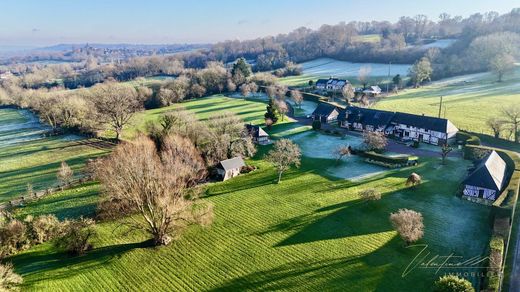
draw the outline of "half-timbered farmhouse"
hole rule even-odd
[[[252,124],[246,124],[246,129],[248,133],[251,137],[254,143],[264,145],[269,143],[269,134],[264,131],[260,126],[250,125]]]
[[[340,111],[338,118],[339,126],[358,131],[378,131],[383,132],[387,135],[392,135],[401,140],[417,141],[435,145],[441,145],[451,142],[455,137],[458,130],[450,121],[446,119],[433,117],[396,112],[393,112],[349,106],[345,109]]]
[[[337,92],[342,91],[343,87],[347,85],[350,81],[343,79],[332,78],[332,77],[328,79],[321,79],[317,80],[316,85],[316,89],[323,91],[329,91],[327,92],[335,91]]]
[[[493,150],[489,155],[484,158],[463,182],[463,197],[475,201],[483,203],[491,203],[495,201],[506,184],[507,182],[508,172],[506,162]]]

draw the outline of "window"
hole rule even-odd
[[[478,192],[479,197],[484,197],[484,191],[485,193],[484,189],[479,189]]]

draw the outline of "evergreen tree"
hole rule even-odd
[[[278,112],[274,98],[270,97],[269,100],[269,102],[266,108],[267,111],[264,116],[266,120],[267,119],[270,119],[272,122],[272,124],[276,124],[276,123],[278,119]]]
[[[250,76],[252,73],[251,67],[244,58],[239,58],[234,64],[232,70],[232,74],[233,76],[240,73],[238,73],[239,71],[242,75],[242,76],[246,78]]]

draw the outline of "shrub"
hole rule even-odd
[[[465,145],[481,145],[481,141],[479,137],[468,133],[466,132],[459,131],[458,133],[457,131],[456,137],[457,141],[461,142]]]
[[[372,151],[368,151],[363,154],[368,159],[388,164],[401,165],[405,165],[408,163],[409,157],[407,156],[398,156],[394,157],[381,154]]]
[[[406,209],[399,209],[399,211],[395,213],[391,213],[390,218],[392,224],[403,240],[405,241],[407,245],[418,240],[423,237],[424,233],[424,227],[422,214],[418,212],[412,210]]]
[[[9,255],[13,254],[18,251],[28,247],[29,243],[27,237],[26,227],[24,223],[18,220],[14,219],[3,224],[0,229],[0,258]]]
[[[73,176],[73,172],[66,162],[61,162],[61,164],[60,168],[57,173],[57,178],[59,182],[60,182],[62,186],[65,185],[69,185],[72,181]]]
[[[23,281],[22,277],[15,273],[12,264],[8,263],[6,264],[0,264],[0,291],[11,291],[16,289],[18,285],[22,284],[24,282]]]
[[[321,121],[317,120],[315,120],[312,122],[312,126],[313,130],[320,130],[321,128]]]
[[[454,275],[447,275],[439,278],[434,284],[434,291],[437,292],[473,292],[476,290],[472,286],[470,282],[467,280]]]
[[[332,131],[328,129],[327,128],[324,132],[328,134],[331,134],[332,132]]]
[[[409,186],[414,186],[418,185],[422,182],[422,178],[419,174],[415,173],[413,173],[407,178],[406,185]]]
[[[243,166],[240,171],[242,173],[248,173],[256,169],[256,167],[251,165],[245,165],[247,166]]]
[[[30,235],[34,243],[42,243],[51,240],[55,238],[60,234],[61,230],[61,225],[59,221],[55,215],[42,215],[30,221],[30,229],[31,233]]]
[[[381,199],[381,194],[378,190],[371,188],[372,189],[367,189],[360,192],[359,194],[360,198],[361,198],[367,201],[373,201]]]
[[[83,254],[89,250],[93,247],[90,241],[95,234],[94,225],[94,220],[85,218],[81,218],[77,220],[68,220],[63,223],[63,230],[62,237],[56,241],[56,246],[63,249],[67,252],[72,255],[79,255]]]

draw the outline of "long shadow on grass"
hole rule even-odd
[[[415,271],[406,277],[401,277],[403,270],[417,252],[417,248],[406,249],[398,236],[393,238],[371,253],[349,257],[340,257],[327,260],[313,260],[312,255],[305,259],[305,255],[300,256],[303,260],[295,261],[278,266],[274,268],[255,272],[236,278],[210,291],[243,291],[247,290],[264,291],[282,290],[333,291],[363,291],[367,290],[384,291],[426,291],[431,284],[428,277],[432,278],[436,277],[433,272],[423,271]]]
[[[112,260],[120,258],[123,254],[135,249],[142,248],[150,248],[152,245],[150,240],[142,242],[121,244],[98,248],[96,248],[84,255],[73,257],[61,252],[48,253],[47,250],[25,253],[11,257],[10,260],[14,263],[17,268],[17,273],[19,273],[25,278],[34,273],[43,274],[49,279],[55,280],[58,279],[65,279],[106,264]],[[24,285],[30,286],[40,281],[45,281],[45,279],[36,277],[34,281],[24,281]]]

